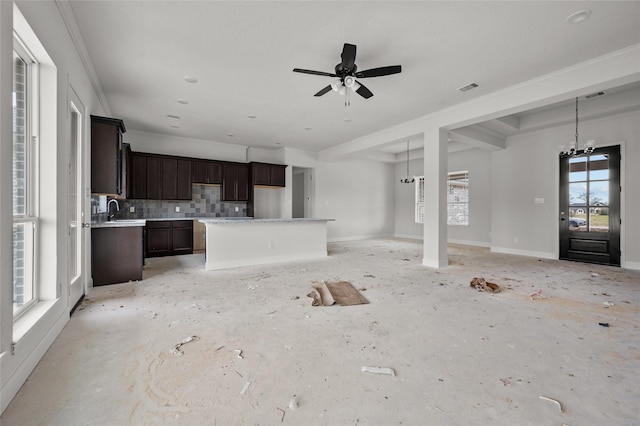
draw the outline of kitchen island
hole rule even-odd
[[[206,270],[214,270],[244,266],[321,258],[327,256],[327,223],[335,219],[294,218],[290,219],[199,219],[206,227]]]

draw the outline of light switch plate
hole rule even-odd
[[[180,212],[180,207],[178,206],[175,207],[175,212]]]
[[[136,212],[135,211],[135,207],[133,206],[132,206],[129,208],[129,212],[132,213]]]

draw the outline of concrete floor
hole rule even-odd
[[[330,244],[330,256],[323,260],[205,272],[203,255],[149,259],[143,281],[95,288],[83,302],[1,418],[1,426],[28,425],[558,425],[639,425],[640,417],[640,273],[617,268],[489,253],[489,249],[455,246],[449,248],[450,267],[437,271],[421,266],[422,243],[402,240],[370,240]],[[313,280],[350,280],[371,301],[369,305],[312,307],[306,296]],[[501,293],[482,293],[468,287],[470,279],[479,275],[504,287]],[[396,377],[361,372],[361,366],[392,367]],[[169,351],[189,335],[198,338],[182,346],[182,357]],[[562,402],[562,414],[556,404],[538,397],[543,396]],[[287,408],[295,394],[298,407]],[[529,297],[541,289],[540,297]]]

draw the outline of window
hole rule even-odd
[[[460,171],[458,172],[448,173],[447,192],[447,204],[448,218],[447,223],[450,225],[469,225],[469,176],[468,171]]]
[[[14,42],[13,61],[13,145],[12,155],[13,165],[12,171],[13,191],[13,309],[14,317],[27,310],[37,299],[35,284],[35,245],[37,229],[37,221],[35,203],[36,196],[35,173],[35,135],[34,126],[38,122],[36,116],[37,110],[34,79],[37,72],[37,64],[19,39],[15,38]]]
[[[448,218],[447,223],[450,225],[469,225],[469,178],[468,171],[455,172],[448,173],[447,190],[447,206]],[[415,223],[424,223],[424,176],[416,177],[415,190]]]

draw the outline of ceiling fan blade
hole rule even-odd
[[[356,50],[356,45],[345,43],[343,49],[341,56],[342,62],[342,67],[347,69],[352,70],[355,64]]]
[[[315,94],[314,96],[318,97],[323,95],[327,93],[332,90],[332,89],[331,85],[328,85]]]
[[[373,93],[367,88],[363,85],[359,83],[357,83],[361,86],[356,90],[356,94],[357,93],[363,97],[363,98],[368,99],[373,96]]]
[[[362,71],[355,73],[355,77],[360,78],[364,78],[384,76],[394,74],[401,73],[401,65],[395,65],[393,66],[388,66],[370,69]]]
[[[295,68],[294,67],[293,72],[303,73],[315,75],[331,77],[337,77],[337,75],[335,74],[326,72],[318,71],[303,69]]]

